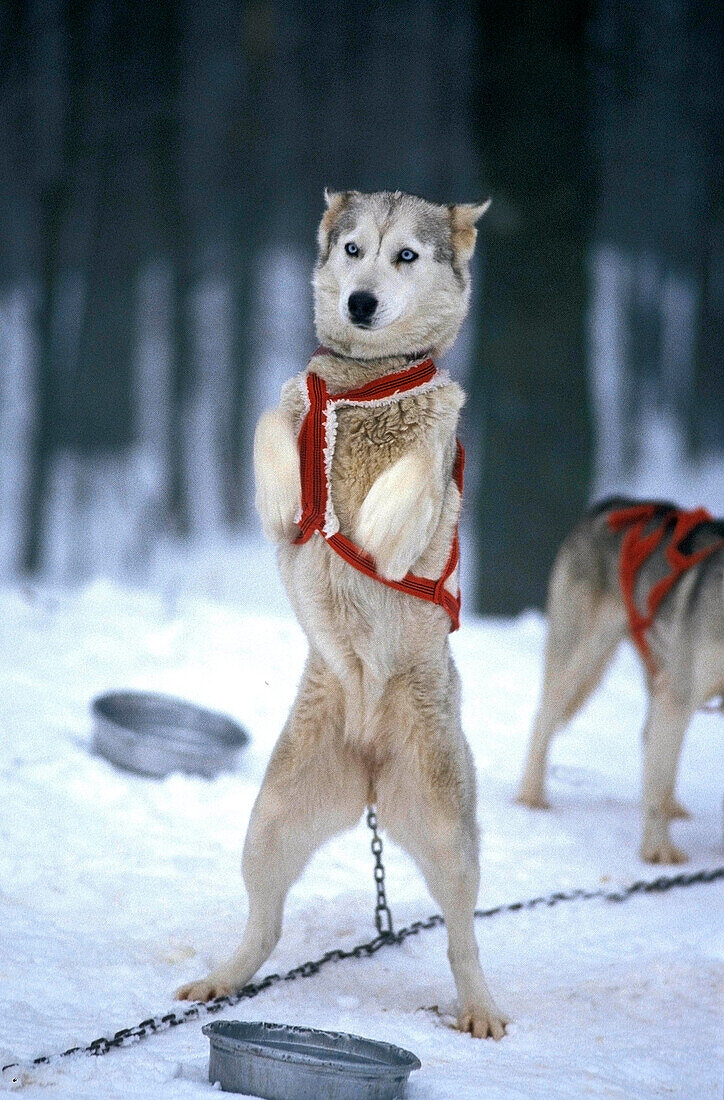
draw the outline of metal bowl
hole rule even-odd
[[[228,717],[173,697],[151,692],[117,691],[97,697],[93,702],[94,729],[93,750],[119,767],[148,776],[162,777],[176,771],[199,775],[209,778],[235,766],[238,750],[250,740],[248,733]]]
[[[421,1063],[413,1053],[389,1044],[347,1034],[263,1022],[217,1021],[204,1026],[202,1032],[210,1038],[209,1081],[220,1083],[222,1090],[276,1100],[393,1100],[402,1096],[410,1073],[420,1068]]]

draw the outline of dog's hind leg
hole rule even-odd
[[[529,745],[526,762],[516,801],[531,808],[549,808],[545,793],[545,782],[549,744],[556,732],[577,713],[596,688],[618,645],[625,632],[625,612],[620,604],[581,584],[566,583],[562,578],[554,578],[548,610],[549,623],[542,694]]]
[[[494,1003],[481,968],[474,928],[474,913],[479,883],[478,836],[475,814],[475,771],[470,751],[462,733],[452,700],[457,698],[457,675],[451,668],[450,690],[441,706],[429,697],[415,701],[416,691],[405,691],[406,700],[388,713],[388,720],[397,722],[403,748],[377,778],[377,803],[380,822],[396,842],[406,849],[420,867],[430,891],[444,914],[448,937],[448,955],[458,994],[458,1028],[478,1038],[492,1037],[499,1040],[504,1034],[507,1020]]]
[[[679,758],[684,736],[692,716],[692,708],[672,694],[665,684],[653,686],[644,734],[643,805],[643,833],[640,853],[643,860],[654,863],[673,864],[685,862],[688,856],[671,842],[669,834],[669,820],[672,816],[671,807]]]
[[[664,804],[664,810],[668,818],[672,820],[674,819],[689,820],[692,816],[689,810],[681,804],[675,795],[672,789],[666,797]]]
[[[353,826],[359,819],[366,803],[367,781],[354,758],[348,759],[342,746],[344,714],[341,687],[318,657],[309,660],[293,709],[271,759],[251,816],[243,853],[243,874],[249,902],[249,914],[241,945],[234,955],[205,979],[182,986],[175,995],[180,999],[205,1001],[237,991],[249,981],[272,952],[280,937],[285,896],[317,848],[333,835]]]

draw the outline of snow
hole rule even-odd
[[[0,822],[0,1064],[60,1051],[173,1008],[172,991],[236,946],[247,906],[237,865],[251,805],[301,671],[306,644],[293,618],[260,609],[253,613],[183,593],[173,598],[99,581],[77,593],[13,587],[0,591],[0,763],[3,813]],[[278,987],[221,1014],[223,1018],[258,1018],[348,1031],[391,1041],[417,1052],[423,1067],[409,1081],[409,1100],[558,1097],[712,1097],[721,1095],[722,887],[716,884],[634,899],[620,905],[590,900],[478,921],[477,931],[488,982],[514,1022],[501,1043],[476,1041],[453,1030],[454,994],[442,930],[429,931],[368,959],[328,966],[319,976]],[[553,746],[552,812],[540,814],[511,804],[540,682],[544,621],[532,613],[515,620],[468,620],[452,640],[464,681],[464,722],[479,772],[482,849],[481,907],[573,887],[613,886],[660,873],[638,861],[639,734],[646,700],[635,654],[625,646],[595,697]],[[246,726],[253,736],[236,772],[211,781],[177,775],[160,782],[124,774],[90,753],[89,701],[97,692],[121,686],[168,691],[227,712]],[[80,1057],[3,1075],[1,1088],[60,1098],[187,1098],[211,1096],[202,1019],[98,1059]],[[363,823],[319,852],[289,897],[283,939],[262,972],[285,970],[338,944],[347,947],[372,936],[373,878],[367,831]],[[700,713],[691,725],[681,762],[680,795],[695,817],[672,828],[696,869],[721,863],[721,718]],[[397,925],[436,911],[418,871],[389,841],[385,847],[388,893]]]

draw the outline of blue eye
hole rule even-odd
[[[398,260],[404,263],[411,263],[418,258],[418,254],[411,249],[407,248],[401,250],[398,256]]]
[[[348,242],[344,247],[346,253],[350,256],[355,256],[359,254],[359,249],[357,245],[353,242]]]

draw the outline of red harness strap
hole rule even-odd
[[[625,531],[620,553],[620,584],[628,616],[631,636],[652,675],[657,671],[645,634],[652,624],[661,602],[686,571],[724,545],[724,540],[719,540],[690,554],[683,553],[679,547],[687,535],[700,525],[713,519],[711,515],[704,507],[693,510],[668,509],[662,513],[659,506],[652,503],[636,505],[610,513],[606,519],[613,532]],[[670,538],[664,553],[670,571],[650,589],[646,603],[646,613],[642,614],[636,605],[634,591],[639,569],[661,544],[670,531]],[[658,515],[660,522],[646,535],[646,526]]]
[[[335,517],[330,510],[329,474],[336,427],[330,432],[330,422],[337,405],[376,405],[428,385],[434,380],[437,372],[433,361],[428,358],[411,368],[382,377],[355,389],[330,395],[324,380],[312,372],[308,373],[306,381],[309,409],[302,423],[299,435],[302,507],[299,523],[300,534],[295,541],[300,544],[308,541],[317,531],[339,556],[355,569],[387,586],[441,606],[451,618],[451,631],[459,628],[461,595],[453,596],[444,586],[459,562],[459,542],[457,524],[444,571],[439,579],[435,580],[408,573],[401,581],[388,580],[377,572],[372,557],[337,530],[333,530]],[[464,449],[458,440],[452,477],[461,493],[463,488]]]

